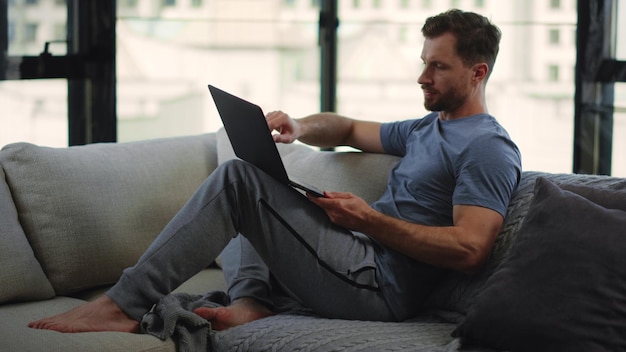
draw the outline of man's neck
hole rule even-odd
[[[484,92],[479,91],[474,95],[470,95],[467,99],[464,104],[455,109],[451,111],[440,111],[439,116],[440,120],[450,120],[462,118],[479,114],[488,114],[488,111],[485,98]]]
[[[439,111],[439,119],[444,120],[450,120],[459,119],[475,115],[482,114],[488,114],[488,111],[485,106],[484,108],[468,109],[458,109],[453,112],[443,111]]]

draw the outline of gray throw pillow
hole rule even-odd
[[[35,254],[55,291],[59,295],[115,283],[124,269],[134,264],[147,247],[217,165],[217,159],[214,134],[122,143],[106,143],[66,148],[47,148],[25,143],[12,144],[4,147],[0,158],[22,226]]]
[[[46,277],[39,263],[36,259],[19,221],[17,212],[7,185],[5,181],[5,174],[0,166],[0,269],[0,304],[9,301],[23,301],[45,299],[53,297],[55,293],[50,283]]]
[[[626,350],[626,213],[626,192],[601,191],[582,186],[567,186],[571,191],[564,190],[544,178],[538,178],[535,188],[535,198],[508,256],[487,282],[483,291],[468,312],[466,319],[453,334],[462,337],[465,344],[475,344],[504,350],[521,351],[609,351]],[[612,210],[601,205],[617,208]],[[573,192],[579,192],[589,199]]]

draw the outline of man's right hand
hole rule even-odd
[[[295,141],[300,136],[301,132],[298,122],[293,119],[287,114],[281,111],[272,111],[266,115],[266,119],[269,127],[271,131],[276,131],[279,133],[273,133],[273,138],[276,143],[291,143]]]

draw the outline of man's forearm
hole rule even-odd
[[[333,113],[320,113],[296,120],[300,127],[300,135],[298,139],[302,142],[324,148],[328,148],[338,146],[348,146],[356,148],[366,152],[380,153],[384,152],[381,142],[380,133],[380,123],[367,121],[356,120]]]
[[[467,249],[457,240],[460,236],[459,229],[452,226],[446,227],[435,227],[416,224],[393,218],[378,212],[371,221],[370,225],[362,231],[386,246],[415,259],[439,267],[445,267],[465,272],[465,259],[469,254]]]
[[[468,273],[474,272],[480,268],[490,252],[494,241],[502,223],[501,216],[493,211],[478,207],[468,206],[462,206],[463,210],[457,210],[458,214],[462,212],[466,215],[459,215],[454,226],[427,226],[408,222],[388,216],[373,210],[362,225],[360,231],[379,241],[380,243],[417,260],[437,266],[449,268]]]
[[[302,142],[324,148],[345,145],[351,133],[352,129],[353,120],[334,113],[326,112],[311,115],[297,120],[300,127],[301,134],[298,139]]]

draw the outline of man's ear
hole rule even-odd
[[[483,81],[487,78],[489,71],[489,66],[485,63],[479,63],[474,65],[473,70],[473,75],[472,80],[477,82],[478,83],[482,82]]]

